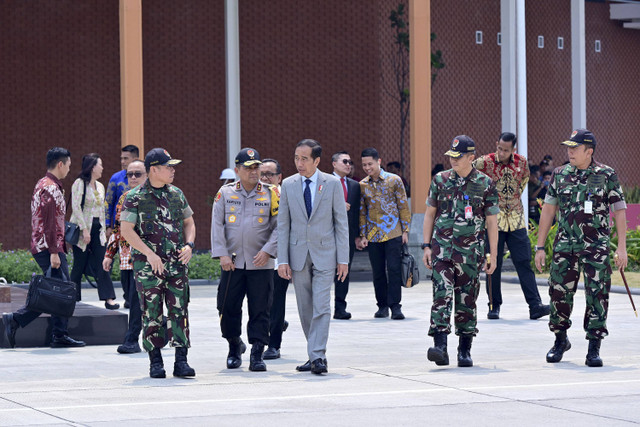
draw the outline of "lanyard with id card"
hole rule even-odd
[[[468,195],[464,195],[464,198],[466,202],[465,211],[465,219],[467,219],[468,220],[473,218],[472,206],[470,206],[469,201],[469,197]]]
[[[589,192],[587,198],[587,200],[585,200],[584,207],[584,212],[587,214],[593,214],[593,203],[591,200],[591,192]]]

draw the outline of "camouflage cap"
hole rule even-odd
[[[257,150],[250,148],[246,148],[241,150],[238,154],[235,159],[235,165],[250,166],[256,164],[261,164],[260,156]]]
[[[174,159],[171,156],[165,149],[161,148],[154,148],[147,153],[144,163],[146,168],[148,168],[151,166],[158,166],[165,165],[174,166],[182,162],[182,160]]]
[[[455,137],[451,143],[451,148],[444,154],[447,156],[457,158],[467,153],[475,153],[475,142],[468,136],[464,135],[460,135]]]
[[[596,147],[596,140],[592,132],[586,129],[577,129],[572,132],[571,137],[567,140],[560,143],[570,147],[575,147],[579,145],[586,144],[590,144]]]

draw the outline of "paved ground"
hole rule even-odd
[[[354,282],[348,298],[352,321],[332,321],[328,351],[329,375],[323,376],[295,372],[295,366],[306,360],[305,343],[297,317],[293,288],[288,291],[287,317],[291,325],[285,333],[281,359],[268,362],[267,373],[249,373],[247,357],[240,370],[225,369],[227,346],[220,336],[215,309],[215,286],[193,286],[191,309],[192,345],[189,361],[198,373],[196,379],[149,379],[147,355],[117,355],[114,346],[98,346],[75,349],[0,349],[0,425],[104,425],[111,424],[160,426],[167,425],[329,426],[428,425],[438,424],[507,426],[520,425],[625,425],[640,424],[640,344],[637,340],[640,320],[634,317],[626,294],[612,294],[609,325],[611,336],[604,341],[601,354],[606,365],[602,368],[588,368],[583,364],[587,346],[581,327],[585,296],[581,291],[576,298],[576,323],[569,333],[573,346],[561,364],[547,364],[544,356],[554,341],[545,321],[529,321],[522,293],[517,285],[504,284],[503,320],[486,321],[486,295],[480,296],[480,333],[473,345],[474,368],[438,367],[426,361],[428,313],[432,290],[429,282],[402,292],[406,321],[372,319],[375,307],[371,282]],[[162,351],[171,374],[172,350]],[[449,348],[454,360],[457,342],[452,335]],[[87,291],[85,295],[99,306],[95,292]]]

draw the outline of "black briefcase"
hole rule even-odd
[[[30,282],[26,302],[26,309],[62,317],[71,317],[75,309],[76,299],[76,287],[75,283],[65,279],[51,278],[51,268],[49,268],[45,274],[33,276]]]
[[[413,255],[409,253],[408,247],[405,243],[402,247],[401,272],[402,284],[403,287],[410,288],[418,284],[420,279],[419,274],[419,269],[417,264]]]

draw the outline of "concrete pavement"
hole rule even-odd
[[[479,334],[472,347],[473,368],[457,368],[455,361],[457,338],[449,336],[450,367],[438,367],[426,360],[426,351],[432,340],[426,336],[431,298],[431,282],[423,281],[415,288],[403,290],[403,309],[407,320],[374,319],[375,303],[371,281],[353,282],[347,300],[354,319],[347,321],[332,320],[328,350],[329,374],[324,376],[296,372],[294,367],[306,360],[306,344],[300,327],[292,286],[288,293],[287,318],[291,325],[284,334],[281,360],[269,361],[267,373],[248,372],[248,351],[239,370],[226,370],[227,345],[219,333],[214,285],[193,286],[190,309],[192,346],[188,358],[198,375],[192,380],[171,378],[173,349],[164,349],[163,354],[169,377],[163,380],[149,379],[147,354],[118,355],[115,346],[94,346],[76,349],[0,349],[0,426],[27,425],[78,425],[97,426],[111,424],[151,426],[175,425],[322,426],[434,425],[439,424],[497,426],[561,424],[584,425],[627,425],[640,424],[640,344],[637,340],[640,320],[634,317],[626,294],[612,294],[609,319],[610,336],[602,343],[604,368],[589,368],[584,365],[587,344],[581,327],[584,310],[584,292],[577,292],[573,326],[568,334],[573,345],[560,364],[547,364],[544,356],[554,341],[545,319],[531,322],[519,285],[503,284],[504,303],[499,321],[486,320],[486,296],[483,291],[479,299]],[[86,292],[86,300],[99,306],[95,292]]]

